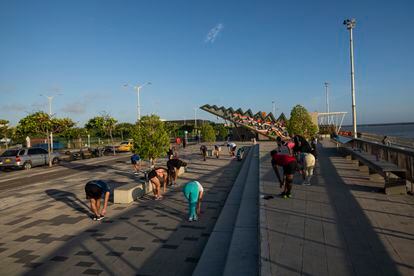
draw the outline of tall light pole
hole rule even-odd
[[[194,107],[194,123],[195,127],[194,127],[196,130],[197,126],[197,109],[198,108]]]
[[[276,109],[275,106],[275,101],[272,101],[272,112],[275,117],[275,113]]]
[[[325,88],[326,100],[326,112],[328,113],[330,112],[329,105],[329,94],[328,87],[329,83],[327,82],[324,83]]]
[[[357,134],[356,115],[355,92],[354,68],[354,63],[353,42],[353,28],[355,28],[356,22],[356,21],[353,17],[352,19],[348,19],[344,20],[343,24],[345,25],[350,34],[350,52],[351,72],[351,85],[352,101],[352,105],[353,125],[353,134],[354,138],[357,138]]]
[[[49,115],[51,118],[52,114],[52,102],[54,97],[58,95],[62,95],[61,94],[51,95],[52,96],[40,94],[40,96],[43,96],[47,98],[48,99],[49,109]],[[50,135],[50,149],[53,154],[53,134],[51,130]]]
[[[141,112],[140,107],[141,109],[140,102],[140,92],[141,88],[142,88],[147,85],[151,85],[153,83],[149,82],[147,82],[142,85],[139,85],[133,86],[133,88],[137,93],[137,120],[140,121],[141,116]],[[124,87],[128,87],[130,85],[126,84],[125,83]]]

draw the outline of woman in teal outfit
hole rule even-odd
[[[186,199],[188,200],[189,204],[189,221],[196,221],[198,220],[198,216],[200,213],[201,204],[201,200],[203,195],[203,188],[199,182],[197,181],[190,181],[184,185],[183,192]]]

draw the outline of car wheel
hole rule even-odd
[[[54,158],[52,161],[52,164],[55,165],[59,164],[60,160],[58,158]]]
[[[30,162],[26,162],[25,164],[24,162],[23,169],[28,170],[32,168],[32,164]]]

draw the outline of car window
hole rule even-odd
[[[7,150],[0,156],[6,157],[17,156],[19,151],[20,150]]]
[[[121,142],[120,146],[121,145],[128,145],[128,142]]]
[[[38,151],[39,154],[47,154],[48,153],[47,150],[43,149],[44,148],[39,148]]]
[[[37,150],[32,148],[33,149],[29,149],[28,152],[29,155],[37,154]]]
[[[23,149],[19,151],[19,156],[25,155],[25,149]]]

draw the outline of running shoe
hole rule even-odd
[[[291,193],[288,193],[287,196],[289,198],[293,197],[292,196]]]
[[[97,217],[95,216],[93,216],[92,219],[93,221],[97,221]]]
[[[285,195],[285,193],[283,192],[278,195],[283,198]]]
[[[192,222],[193,220],[193,218],[191,216],[188,220],[188,222]]]
[[[103,220],[105,217],[106,216],[101,215],[99,218],[98,216],[96,220],[99,221]]]
[[[289,196],[285,194],[281,197],[284,199],[287,199],[288,197]]]

